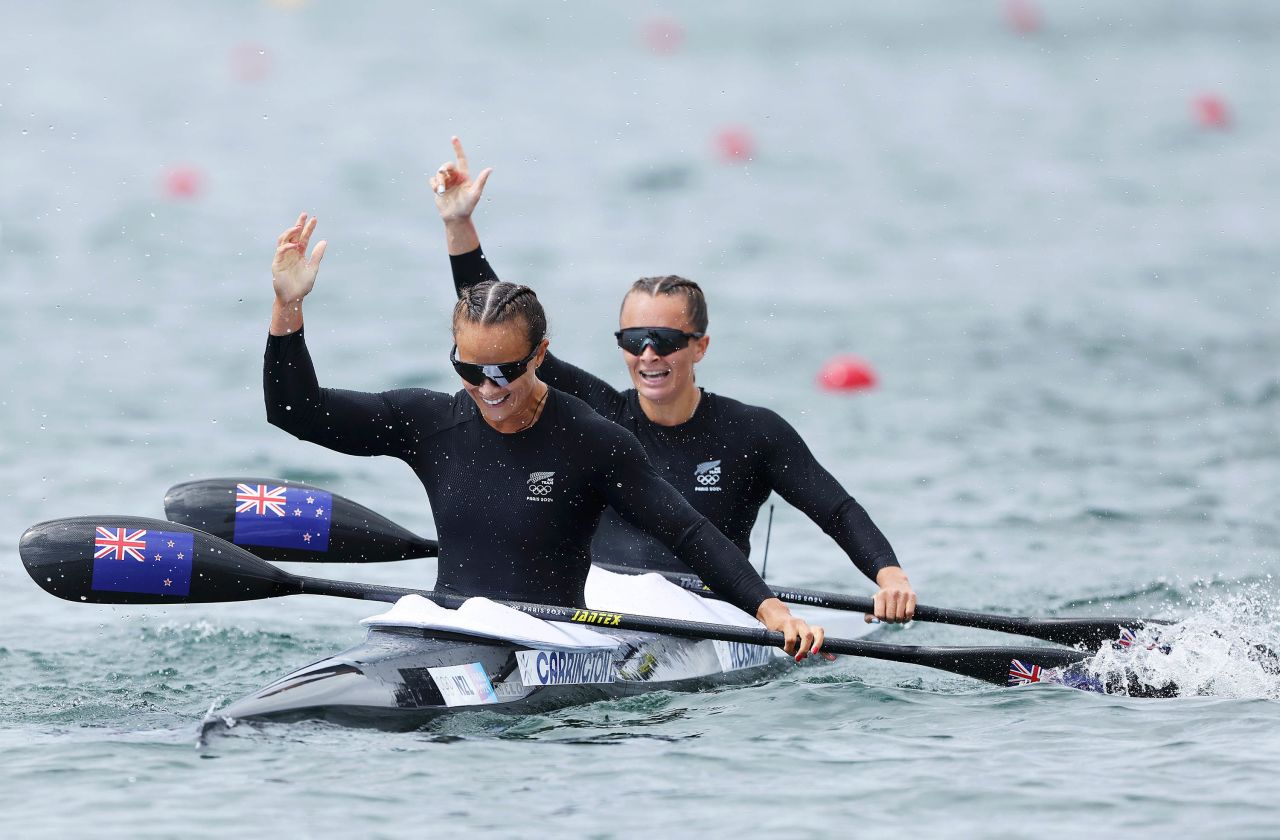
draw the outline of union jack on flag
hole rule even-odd
[[[111,556],[118,561],[127,557],[144,563],[143,552],[147,547],[145,540],[146,530],[142,529],[130,531],[123,528],[111,529],[98,526],[96,530],[94,560]]]
[[[280,517],[285,517],[286,493],[286,487],[269,487],[265,485],[252,486],[245,484],[238,484],[236,496],[236,513],[251,511],[263,516],[269,511]]]
[[[1113,646],[1123,648],[1130,648],[1139,645],[1139,641],[1135,632],[1129,628],[1121,626],[1119,636]],[[1157,647],[1156,641],[1144,645],[1147,650],[1155,650]],[[1160,645],[1159,649],[1165,653],[1169,653],[1170,649],[1169,645]]]
[[[1038,665],[1024,663],[1020,660],[1013,659],[1010,665],[1008,680],[1008,686],[1018,686],[1041,682],[1042,677],[1042,668]]]

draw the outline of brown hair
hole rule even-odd
[[[526,332],[531,348],[537,345],[547,334],[547,322],[544,310],[534,291],[526,286],[499,281],[485,281],[469,287],[462,292],[454,309],[452,323],[455,334],[460,323],[501,324],[520,318],[525,322]]]
[[[659,295],[682,295],[685,299],[686,313],[696,332],[706,332],[709,321],[705,295],[697,282],[675,275],[666,276],[641,278],[633,283],[627,294],[643,292],[655,297]]]

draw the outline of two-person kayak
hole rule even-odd
[[[654,691],[695,691],[726,684],[749,682],[779,675],[797,666],[780,649],[729,641],[689,639],[654,633],[596,630],[538,619],[483,599],[471,599],[459,610],[443,610],[422,597],[409,595],[383,614],[364,620],[369,632],[362,643],[299,669],[210,714],[203,725],[206,734],[243,720],[292,721],[318,719],[342,724],[403,731],[415,729],[442,715],[479,709],[521,715]],[[703,600],[653,575],[627,576],[593,568],[587,587],[588,602],[617,607],[643,603],[652,611],[687,620],[711,620],[750,626],[749,616],[722,602]]]

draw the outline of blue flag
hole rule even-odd
[[[191,589],[194,534],[182,532],[150,531],[143,529],[113,528],[98,526],[95,533],[92,589],[176,596],[187,596]]]
[[[285,486],[255,485],[237,484],[235,522],[233,541],[238,544],[287,548],[326,552],[328,548],[331,520],[332,494],[322,490]]]

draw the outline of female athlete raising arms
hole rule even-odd
[[[635,434],[660,474],[746,554],[750,552],[749,537],[760,508],[773,490],[812,519],[839,544],[857,567],[880,587],[874,599],[876,618],[891,622],[911,620],[917,598],[890,545],[859,503],[818,463],[796,431],[774,412],[699,389],[695,383],[694,366],[708,350],[706,300],[696,282],[668,275],[637,280],[624,296],[617,339],[634,388],[622,392],[562,359],[548,355],[539,373],[544,381],[585,401],[596,411]],[[444,164],[430,181],[445,228],[455,285],[462,297],[473,284],[497,280],[483,252],[471,217],[491,170],[483,170],[473,181],[461,143],[454,137],[455,161]],[[618,512],[607,511],[592,546],[596,561],[648,569],[687,571],[687,566],[651,536],[633,527]]]

